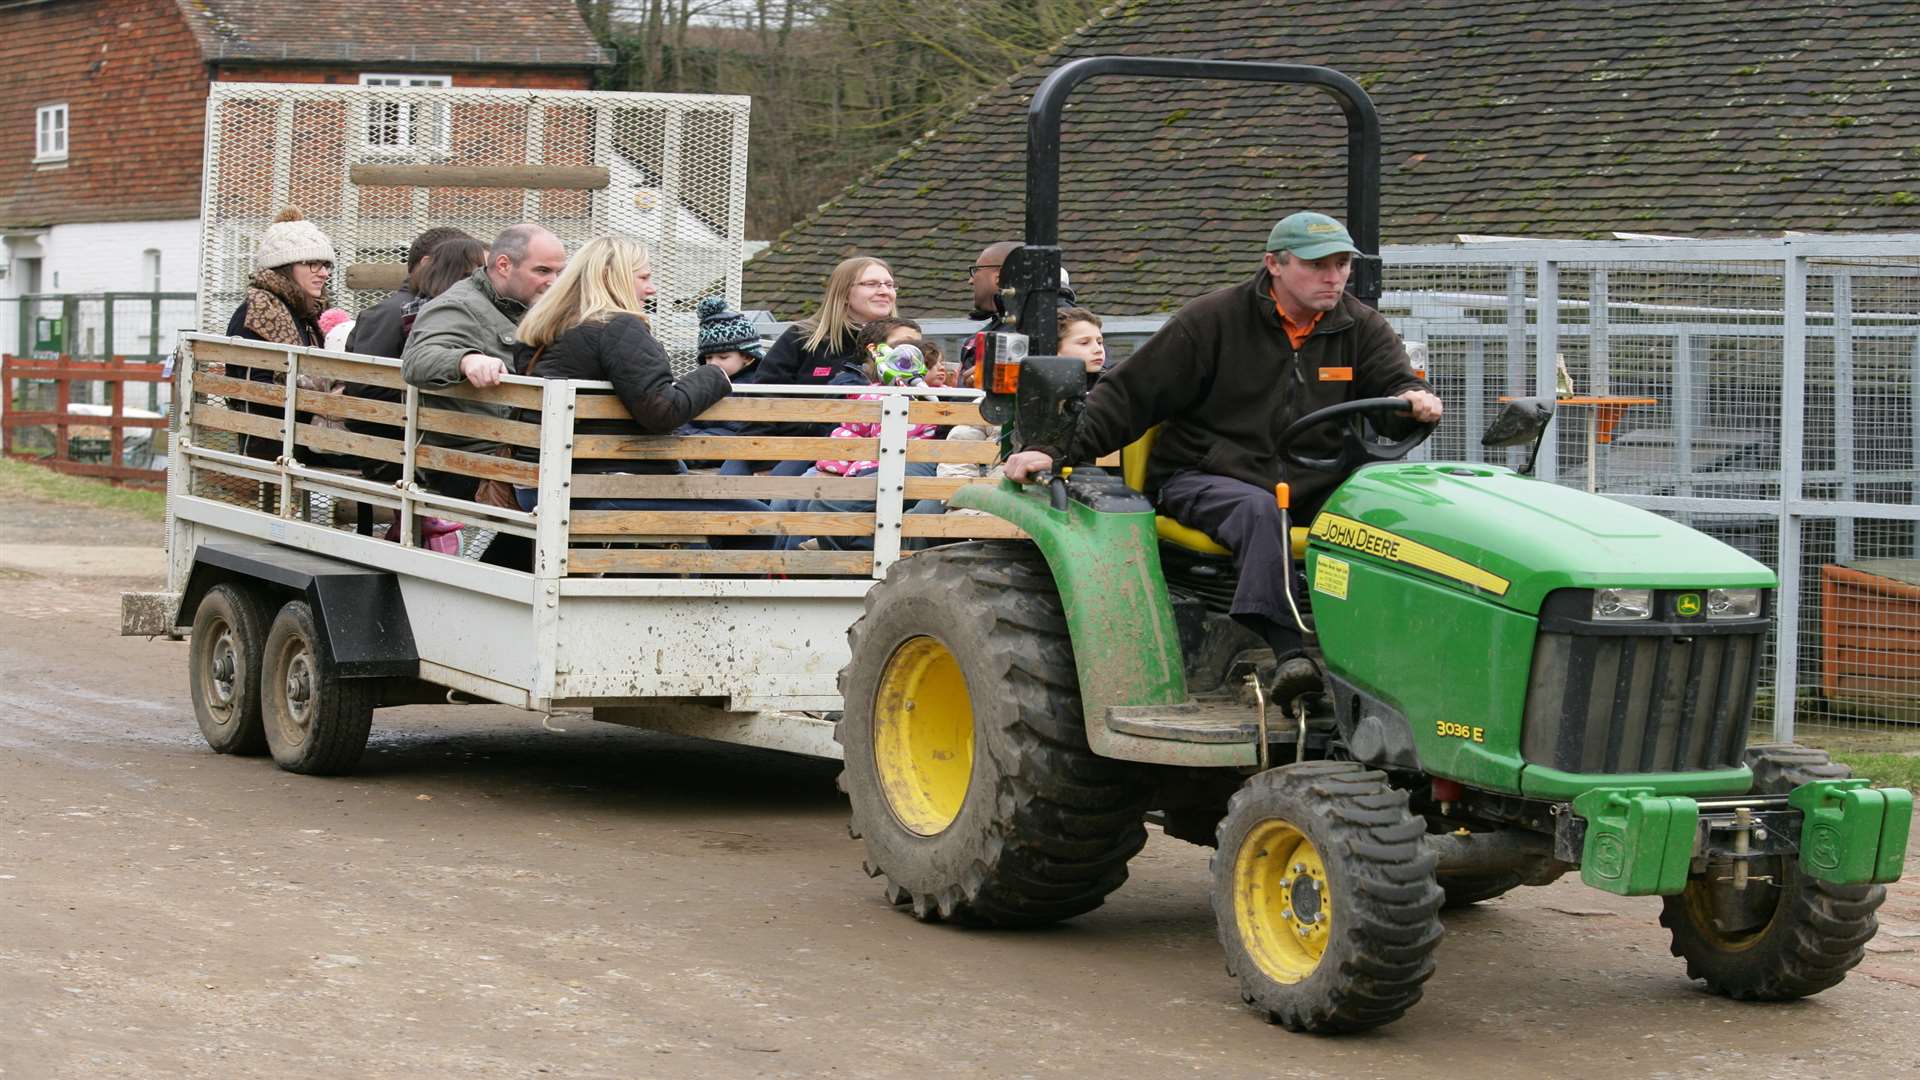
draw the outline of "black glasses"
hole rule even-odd
[[[975,274],[982,270],[990,270],[997,271],[1001,269],[1001,264],[974,264],[969,269],[967,276],[970,278]]]
[[[324,260],[304,260],[297,264],[313,271],[325,270],[330,272],[333,268],[333,262]]]

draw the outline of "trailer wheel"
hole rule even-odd
[[[1085,741],[1075,663],[1052,575],[1030,546],[1003,543],[949,545],[902,560],[867,594],[865,612],[849,631],[852,659],[840,676],[846,710],[835,731],[846,756],[841,784],[851,800],[854,836],[865,839],[869,876],[885,876],[887,898],[922,920],[1009,927],[1046,924],[1090,911],[1125,881],[1127,860],[1146,842],[1143,818],[1151,788],[1133,767],[1093,755]]]
[[[277,765],[291,772],[315,775],[334,775],[350,771],[361,757],[369,735],[373,702],[371,687],[365,680],[341,679],[324,636],[319,633],[310,607],[303,601],[291,601],[281,609],[266,637],[262,673],[262,710],[266,741]]]
[[[1253,777],[1234,795],[1220,827],[1213,867],[1212,902],[1229,973],[1239,978],[1242,1000],[1294,1032],[1335,1033],[1364,1030],[1392,1022],[1420,999],[1443,930],[1438,914],[1443,895],[1435,880],[1436,859],[1423,842],[1426,822],[1409,812],[1406,793],[1390,787],[1384,774],[1353,762],[1317,761],[1279,767]]]
[[[1864,947],[1877,931],[1876,911],[1886,898],[1884,885],[1840,886],[1802,874],[1795,855],[1756,861],[1745,893],[1732,889],[1728,864],[1710,862],[1705,876],[1690,880],[1683,894],[1665,897],[1660,921],[1672,934],[1671,952],[1685,960],[1688,977],[1705,981],[1708,991],[1741,1000],[1780,1001],[1810,996],[1838,984],[1864,956]],[[1831,762],[1825,751],[1787,744],[1751,746],[1745,756],[1754,773],[1754,794],[1784,794],[1812,780],[1848,778],[1852,770]]]
[[[222,754],[259,755],[268,749],[262,724],[260,688],[263,652],[271,610],[257,592],[237,584],[221,583],[209,588],[196,609],[190,637],[189,688],[197,725],[210,748]]]

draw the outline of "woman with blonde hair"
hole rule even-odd
[[[740,350],[711,353],[697,368],[675,380],[666,352],[653,335],[644,313],[644,301],[656,293],[648,250],[637,241],[615,236],[591,240],[569,261],[564,271],[518,324],[515,366],[519,373],[543,378],[610,381],[630,419],[582,420],[575,425],[579,434],[654,435],[671,433],[732,392],[732,380],[751,360]],[[754,500],[582,499],[573,502],[579,508],[765,512],[765,505]],[[573,467],[578,472],[675,474],[687,471],[683,462],[576,459]],[[537,489],[521,488],[515,491],[523,508],[531,510],[538,498]],[[537,460],[537,451],[519,446],[514,453],[523,460]],[[770,546],[761,538],[737,538],[761,542],[739,546]]]
[[[856,255],[842,260],[829,275],[819,306],[811,316],[789,326],[749,377],[755,384],[823,385],[834,383],[863,386],[868,383],[861,369],[867,356],[857,341],[866,323],[896,315],[897,288],[889,265],[873,256]],[[715,434],[728,433],[763,437],[825,435],[832,425],[757,423],[702,430]],[[799,475],[813,464],[809,461],[778,462],[770,471],[775,475]],[[751,471],[752,463],[737,460],[724,463],[722,474],[741,475]]]

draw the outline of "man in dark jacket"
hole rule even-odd
[[[1231,614],[1266,638],[1283,660],[1300,645],[1278,569],[1286,555],[1274,493],[1276,482],[1290,483],[1294,517],[1308,522],[1343,476],[1286,466],[1274,447],[1276,436],[1301,415],[1344,401],[1385,396],[1406,397],[1414,421],[1438,421],[1443,405],[1411,367],[1399,337],[1383,317],[1344,291],[1356,249],[1346,228],[1329,216],[1303,212],[1282,219],[1270,233],[1261,270],[1247,281],[1190,301],[1129,358],[1109,370],[1089,393],[1084,413],[1067,447],[1035,447],[1009,456],[1005,475],[1019,481],[1058,464],[1089,461],[1125,447],[1156,425],[1164,424],[1148,464],[1147,488],[1161,512],[1212,537],[1233,552],[1239,578]],[[1332,456],[1338,433],[1324,427],[1301,440],[1296,450],[1310,456]]]
[[[403,313],[406,306],[418,298],[404,282],[392,295],[358,314],[345,346],[347,351],[396,359],[402,356],[406,337],[403,327]],[[464,231],[453,227],[442,226],[426,230],[417,237],[409,249],[406,266],[409,280],[435,246],[448,239],[469,237]],[[399,400],[397,395],[387,400]]]
[[[973,309],[968,318],[988,320],[973,332],[995,333],[1005,329],[1005,311],[1000,292],[1002,267],[1012,252],[1024,245],[1017,241],[1000,241],[988,245],[981,250],[969,270],[969,282],[972,293]],[[1078,306],[1079,300],[1069,285],[1069,278],[1063,266],[1057,306],[1063,308]],[[974,336],[968,335],[961,344],[960,359],[963,372],[970,372],[976,362]]]

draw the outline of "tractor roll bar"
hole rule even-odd
[[[1369,96],[1357,82],[1333,69],[1311,65],[1115,56],[1078,59],[1055,70],[1038,86],[1029,105],[1025,242],[1032,246],[1058,246],[1060,130],[1066,99],[1081,82],[1102,75],[1140,76],[1173,79],[1209,79],[1301,84],[1319,87],[1336,100],[1348,122],[1347,224],[1356,244],[1368,258],[1357,259],[1351,287],[1355,295],[1371,305],[1380,295],[1379,255],[1381,134],[1378,116]]]

